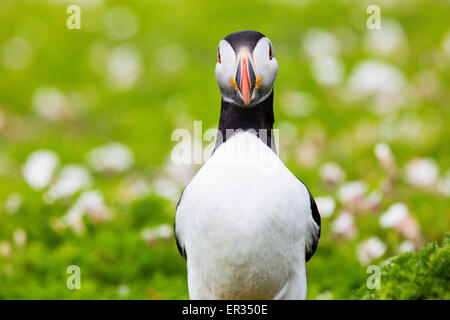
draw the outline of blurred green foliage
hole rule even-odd
[[[0,242],[4,244],[0,260],[0,299],[188,299],[185,262],[179,255],[174,241],[159,240],[149,243],[142,239],[142,229],[173,223],[176,202],[165,199],[157,191],[138,199],[122,197],[123,182],[136,175],[151,183],[160,175],[174,145],[170,134],[177,128],[193,129],[193,120],[203,120],[203,130],[218,126],[220,95],[214,76],[217,43],[233,31],[251,29],[261,31],[271,39],[280,68],[275,87],[275,125],[290,124],[295,130],[290,140],[281,133],[281,153],[286,164],[308,187],[315,197],[337,192],[319,180],[319,167],[327,161],[338,162],[345,172],[349,181],[364,180],[370,190],[381,189],[387,175],[373,154],[374,144],[386,140],[392,148],[399,169],[416,156],[435,159],[443,175],[449,167],[450,65],[442,50],[443,42],[450,27],[450,7],[446,1],[288,1],[229,1],[217,3],[205,0],[193,1],[124,0],[104,1],[49,1],[2,0],[0,4],[0,146]],[[383,197],[378,211],[364,211],[355,216],[357,235],[347,240],[333,234],[331,218],[324,218],[318,250],[308,264],[308,298],[347,299],[367,281],[366,267],[357,258],[357,245],[375,235],[386,243],[387,251],[371,263],[377,264],[395,254],[404,237],[393,230],[380,228],[378,215],[394,202],[404,202],[420,225],[421,243],[441,239],[450,228],[449,199],[439,193],[414,187],[399,179]],[[86,218],[86,231],[81,235],[68,228],[57,228],[58,221],[74,203],[80,192],[50,204],[42,200],[46,190],[34,191],[23,179],[21,170],[29,154],[38,149],[54,150],[63,164],[85,163],[88,151],[109,141],[121,141],[133,151],[135,162],[130,170],[113,175],[94,174],[93,188],[102,192],[114,218],[103,223],[95,223]],[[404,107],[386,114],[379,114],[369,107],[372,98],[353,101],[346,98],[346,80],[355,66],[366,59],[383,60],[402,71],[411,89]],[[414,261],[441,261],[436,258],[448,253],[448,246],[436,251],[434,245],[416,255],[400,256],[395,265],[384,269],[389,279],[387,290],[374,295],[361,290],[360,298],[449,298],[448,286],[440,286],[426,295],[418,295],[418,287],[399,292],[412,279],[423,279],[422,267],[414,267]],[[311,28],[319,28],[333,34],[341,45],[340,61],[345,65],[345,81],[335,86],[324,86],[317,81],[311,70],[313,62],[304,52],[301,42]],[[407,47],[386,56],[376,55],[365,48],[367,9],[368,4],[379,4],[383,18],[394,19],[401,25]],[[137,80],[128,88],[119,91],[111,85],[111,56],[117,49],[136,53],[138,64]],[[45,118],[33,107],[36,90],[48,87],[55,88],[63,94],[71,107],[69,115],[56,120]],[[315,108],[306,117],[293,117],[283,107],[285,94],[295,91],[308,92],[314,99]],[[127,7],[137,25],[137,31],[130,36],[119,36],[110,11],[118,7]],[[81,4],[81,30],[66,29],[67,5]],[[67,267],[73,264],[81,267],[81,290],[66,289]],[[307,165],[298,156],[298,148],[310,141],[318,148],[314,161]],[[13,215],[4,209],[11,194],[19,194],[23,202]],[[13,238],[17,229],[26,231],[26,245],[18,245]],[[19,53],[4,51],[18,39]],[[448,273],[448,259],[445,265],[436,266],[437,270]],[[421,125],[413,128],[401,126],[412,121]],[[12,69],[10,59],[23,65]],[[418,275],[403,275],[410,270]],[[335,215],[345,206],[339,204]]]

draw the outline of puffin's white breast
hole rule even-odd
[[[310,213],[309,194],[306,188],[284,165],[275,153],[253,134],[245,132],[236,134],[218,148],[185,189],[177,211],[176,223],[178,236],[186,249],[188,268],[190,298],[238,299],[273,299],[292,281],[303,275],[305,266],[304,253],[308,217]]]

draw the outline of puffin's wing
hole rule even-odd
[[[306,236],[307,238],[305,250],[305,259],[307,263],[310,259],[316,250],[320,238],[321,230],[321,218],[317,206],[313,197],[308,189],[310,204],[312,222],[308,224],[309,228]]]
[[[178,209],[179,206],[181,202],[185,189],[183,189],[179,200],[176,207],[175,221],[174,224],[174,233],[177,246],[178,250],[182,257],[184,257],[186,260],[187,258],[187,257],[185,249],[183,244],[177,233],[176,222],[177,215],[179,214]]]

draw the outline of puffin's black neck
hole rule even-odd
[[[232,137],[237,130],[250,130],[254,133],[275,152],[276,152],[275,146],[272,146],[272,141],[274,141],[273,132],[274,115],[273,112],[273,91],[266,99],[251,107],[241,107],[235,104],[222,100],[221,112],[219,122],[218,135],[216,141],[215,150],[223,143]]]

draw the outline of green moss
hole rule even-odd
[[[416,252],[411,252],[405,253],[393,259],[381,269],[381,285],[380,289],[369,289],[364,285],[355,293],[354,298],[363,299],[441,299],[450,300],[450,233],[445,236],[440,246],[436,241],[430,243],[424,248]]]

